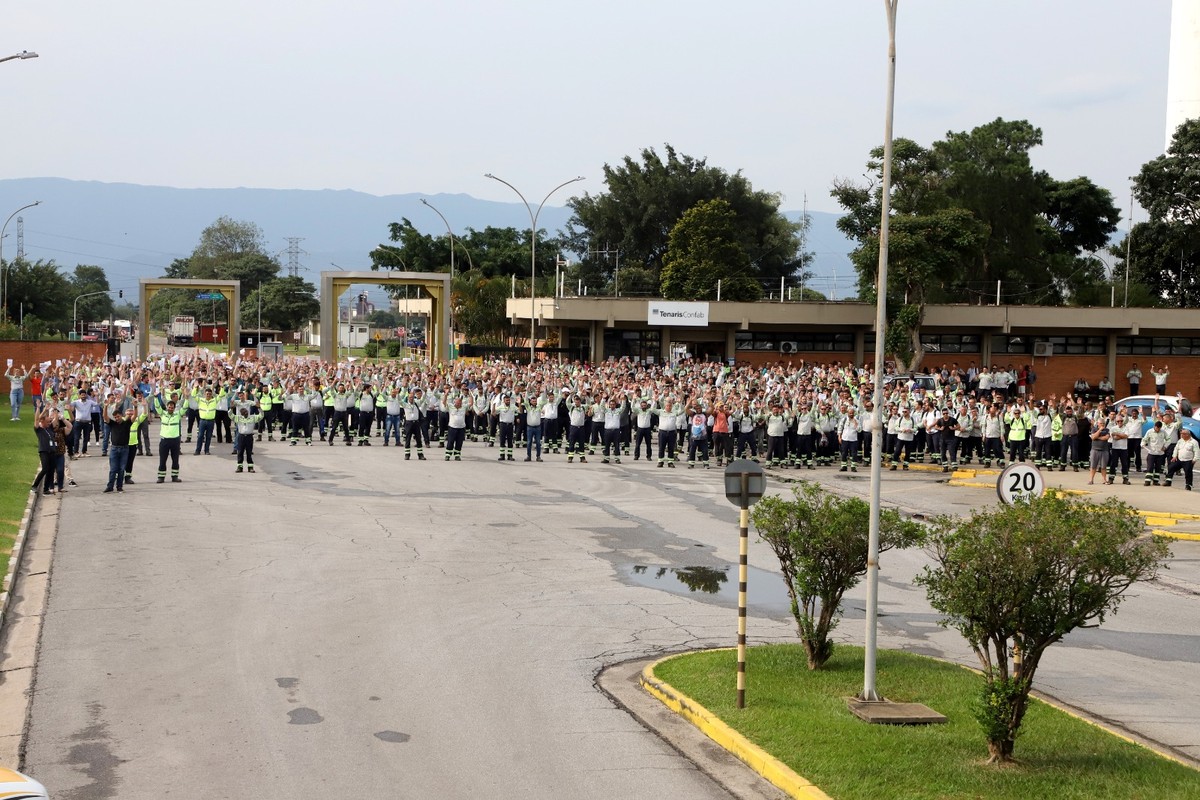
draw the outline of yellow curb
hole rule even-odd
[[[973,470],[957,470],[952,473],[952,479],[974,479],[977,475],[977,471]]]
[[[909,462],[910,470],[916,471],[937,472],[941,472],[942,468],[940,466],[925,464],[913,463]]]
[[[1181,540],[1200,541],[1200,534],[1175,532],[1161,529],[1155,529],[1151,531],[1154,535],[1162,536],[1173,539]]]
[[[1164,517],[1145,515],[1145,521],[1147,525],[1166,527],[1172,527],[1178,524],[1178,520]]]
[[[977,488],[995,488],[995,484],[975,481],[960,480],[956,479],[952,479],[947,482],[950,486]]]
[[[1139,509],[1137,513],[1143,516],[1150,517],[1174,519],[1175,520],[1200,520],[1200,514],[1196,514],[1169,512],[1148,511]]]
[[[674,712],[685,718],[717,744],[743,762],[758,774],[791,797],[800,800],[832,800],[826,793],[724,723],[709,711],[692,699],[656,677],[654,670],[657,665],[683,654],[678,654],[660,660],[649,665],[643,670],[640,681],[644,689]]]

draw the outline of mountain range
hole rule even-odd
[[[49,178],[0,179],[0,214],[9,221],[1,244],[4,259],[12,260],[18,254],[18,216],[23,220],[23,248],[26,259],[52,259],[69,273],[77,263],[105,267],[112,288],[133,292],[140,277],[158,277],[173,260],[191,254],[203,229],[222,215],[257,224],[286,269],[288,262],[288,237],[299,237],[301,276],[317,285],[320,272],[337,266],[349,270],[369,270],[369,251],[387,240],[389,224],[407,217],[423,234],[445,234],[445,224],[419,200],[424,197],[442,213],[458,233],[469,227],[478,230],[490,226],[527,228],[530,216],[521,203],[481,200],[465,194],[401,194],[378,196],[351,190],[310,190],[242,188],[214,189],[180,188]],[[813,211],[806,249],[814,254],[811,287],[829,296],[843,298],[854,293],[854,274],[848,255],[855,245],[836,229],[837,214]],[[565,226],[572,212],[564,206],[545,206],[538,220],[539,228],[555,233]],[[791,220],[801,218],[803,211],[784,211]],[[40,199],[41,204],[14,214],[15,210]]]

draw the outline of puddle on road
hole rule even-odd
[[[724,605],[736,606],[738,597],[737,565],[729,565],[719,568],[690,566],[686,567],[652,566],[627,564],[616,567],[622,582]],[[749,566],[747,581],[747,604],[760,612],[773,616],[790,616],[790,603],[782,577],[778,574]]]

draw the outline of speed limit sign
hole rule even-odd
[[[1045,486],[1042,474],[1038,468],[1022,463],[1015,463],[1003,470],[997,479],[997,494],[1003,503],[1010,505],[1040,497],[1044,494]]]

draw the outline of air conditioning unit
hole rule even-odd
[[[796,342],[792,341],[781,341],[780,348],[781,352],[785,354],[793,354],[798,352],[798,346]]]
[[[1054,355],[1054,346],[1052,342],[1043,342],[1034,342],[1033,353],[1034,357],[1041,357],[1046,358]]]

